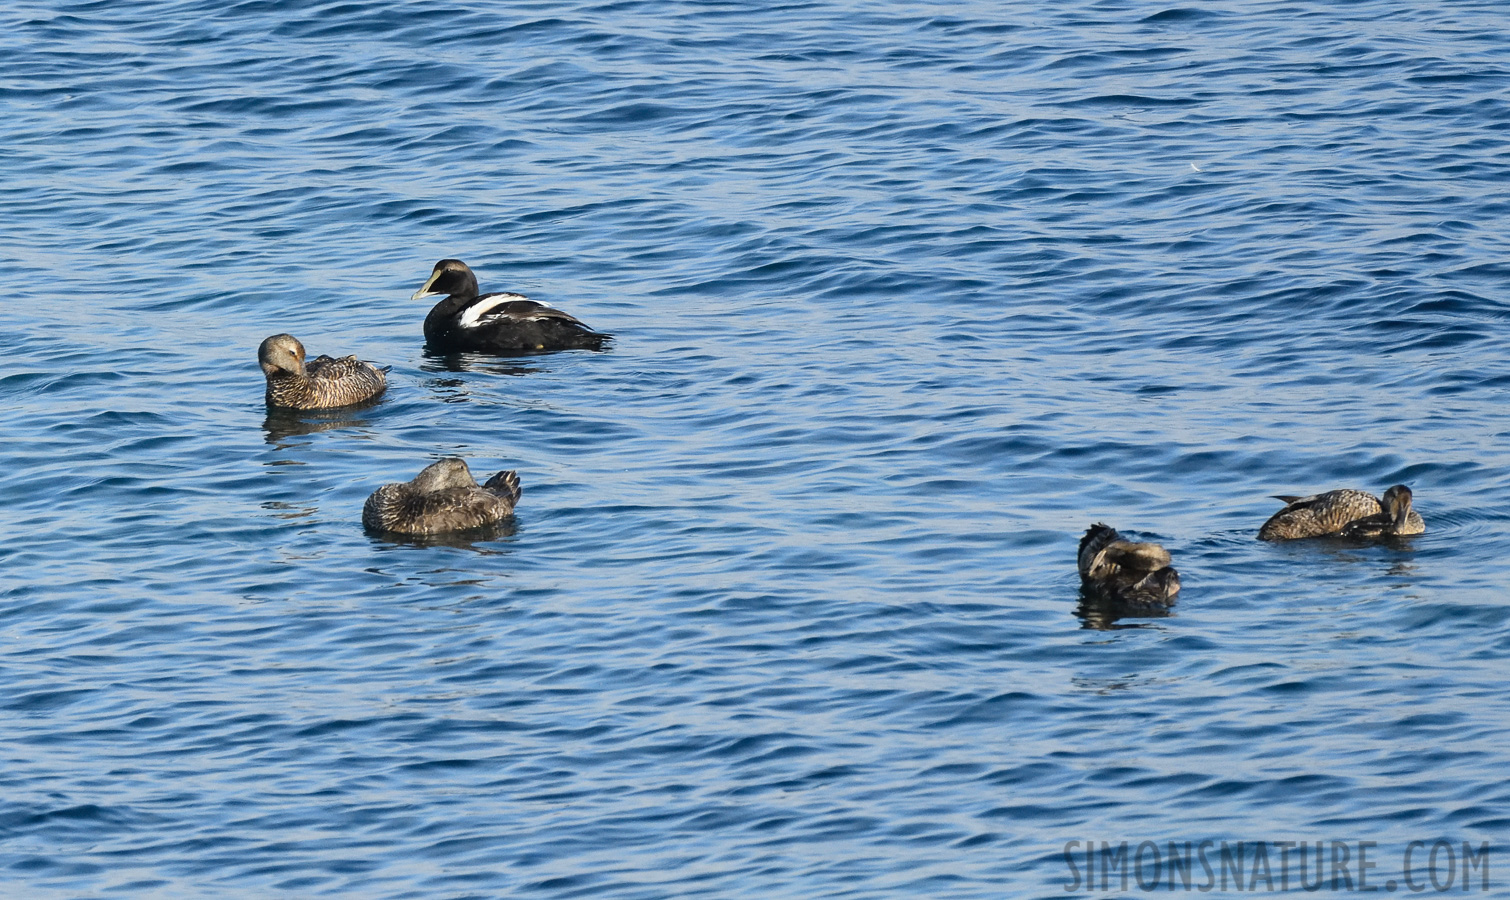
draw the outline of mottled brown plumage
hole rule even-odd
[[[1170,565],[1171,557],[1163,547],[1156,543],[1124,541],[1116,530],[1102,523],[1096,523],[1089,527],[1079,543],[1078,564],[1084,592],[1098,599],[1134,606],[1167,607],[1173,604],[1180,589],[1179,573]]]
[[[464,531],[491,525],[511,514],[522,492],[516,471],[499,472],[482,485],[478,485],[464,460],[456,457],[448,457],[431,464],[409,482],[385,484],[368,497],[363,509],[363,523],[368,529],[408,534],[425,535]]]
[[[1402,509],[1397,525],[1394,514],[1387,513],[1379,498],[1365,491],[1341,489],[1304,497],[1276,495],[1288,505],[1263,524],[1258,533],[1259,540],[1275,541],[1344,534],[1354,537],[1381,536],[1385,534],[1416,534],[1424,531],[1424,522],[1410,507],[1410,490],[1402,485],[1397,485],[1386,492],[1396,510]],[[1350,526],[1355,522],[1363,522],[1349,533]],[[1374,535],[1368,534],[1370,528],[1376,528]]]
[[[1381,503],[1383,510],[1379,513],[1350,522],[1341,532],[1343,537],[1357,539],[1374,539],[1422,534],[1425,530],[1423,518],[1412,508],[1412,492],[1406,485],[1395,485],[1386,490]]]
[[[266,376],[265,402],[269,407],[293,409],[328,409],[364,403],[379,397],[386,389],[385,369],[379,369],[352,356],[336,359],[323,355],[305,364],[305,347],[289,333],[267,337],[259,347],[259,363]]]

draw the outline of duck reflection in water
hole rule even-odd
[[[449,372],[458,373],[465,372],[512,376],[518,377],[545,371],[544,367],[536,365],[527,365],[486,354],[469,352],[438,353],[428,349],[423,352],[424,361],[419,366],[422,371],[431,372]]]
[[[512,518],[492,524],[459,532],[428,534],[410,534],[368,530],[369,539],[376,545],[419,548],[447,547],[474,551],[481,555],[503,555],[512,551],[489,545],[494,542],[512,539],[517,533],[517,524]]]
[[[1163,618],[1172,616],[1171,606],[1142,605],[1106,599],[1103,595],[1091,593],[1083,588],[1074,614],[1081,620],[1082,628],[1094,630],[1115,630],[1145,628],[1150,627],[1148,623],[1128,623],[1118,624],[1119,620],[1126,618]]]
[[[1089,527],[1080,542],[1077,561],[1081,580],[1081,598],[1076,610],[1085,627],[1102,630],[1123,627],[1114,625],[1118,619],[1132,617],[1146,618],[1167,617],[1180,589],[1180,580],[1167,551],[1157,543],[1127,541],[1114,529],[1101,522]]]
[[[265,439],[268,443],[279,444],[290,438],[303,436],[340,428],[355,427],[364,427],[370,424],[370,419],[360,413],[378,404],[380,400],[373,400],[364,404],[332,410],[311,410],[269,409],[263,424]]]

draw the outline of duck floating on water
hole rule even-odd
[[[336,359],[323,355],[305,364],[306,351],[301,342],[287,333],[267,337],[258,348],[259,363],[266,377],[266,405],[275,408],[311,410],[344,407],[368,402],[380,396],[386,389],[385,367],[380,369],[353,356]]]
[[[1412,492],[1406,485],[1395,485],[1386,490],[1383,501],[1368,492],[1350,489],[1341,489],[1304,497],[1275,495],[1287,505],[1263,524],[1258,533],[1259,540],[1275,541],[1334,535],[1363,539],[1413,535],[1425,532],[1423,519],[1412,508]]]
[[[1171,565],[1171,555],[1158,543],[1125,541],[1116,530],[1102,522],[1089,527],[1081,539],[1078,552],[1078,564],[1084,594],[1095,599],[1131,608],[1142,607],[1165,609],[1173,605],[1180,588],[1179,574]],[[1130,608],[1121,615],[1137,615]]]
[[[520,355],[574,349],[601,350],[609,335],[594,331],[578,319],[545,303],[534,301],[518,293],[500,292],[479,295],[477,278],[465,263],[456,259],[443,259],[436,263],[429,278],[410,300],[443,296],[426,317],[424,331],[428,347],[438,353],[476,352],[498,355]]]
[[[1380,513],[1350,522],[1342,531],[1343,537],[1359,539],[1371,539],[1422,534],[1425,530],[1423,518],[1412,508],[1413,494],[1406,485],[1396,485],[1386,490],[1381,502],[1383,509]]]
[[[481,486],[474,479],[466,462],[458,457],[447,457],[429,465],[409,482],[385,484],[368,497],[363,510],[363,525],[372,530],[414,535],[430,535],[471,530],[495,524],[512,513],[521,494],[521,487],[516,471],[500,471]]]

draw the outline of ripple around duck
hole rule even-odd
[[[199,0],[165,0],[123,8],[84,2],[0,14],[10,113],[0,222],[14,297],[0,312],[2,499],[15,527],[0,551],[7,680],[0,876],[12,895],[154,894],[571,895],[998,896],[1006,884],[1063,895],[1066,840],[1409,840],[1490,836],[1503,827],[1502,682],[1506,482],[1500,421],[1503,240],[1503,31],[1496,5],[1244,3],[1236,10],[1084,3],[1027,16],[1008,10],[598,3],[459,10],[440,4],[242,2],[208,11]],[[489,290],[522,290],[617,335],[611,350],[505,360],[425,355],[411,292],[443,256],[467,258]],[[484,472],[518,468],[525,492],[512,524],[486,540],[393,541],[361,531],[363,498],[448,453]],[[1171,549],[1185,585],[1171,615],[1082,629],[1073,561],[1079,534],[1097,519]],[[1256,541],[1272,494],[1408,482],[1431,531],[1397,544]],[[269,416],[252,350],[282,330],[318,351],[392,365],[390,393],[369,409]]]

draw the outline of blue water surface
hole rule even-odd
[[[1377,841],[1382,883],[1409,841],[1496,842],[1509,826],[1509,399],[1510,8],[1499,2],[1071,0],[1067,3],[367,0],[22,0],[0,9],[0,431],[0,499],[11,527],[0,549],[0,895],[15,897],[1068,897],[1067,841]],[[427,357],[414,292],[440,257],[465,258],[487,289],[523,291],[617,335],[611,350],[508,359]],[[359,509],[370,491],[454,453],[481,475],[517,468],[525,491],[513,526],[496,539],[403,543],[363,533]],[[1172,617],[1109,622],[1076,618],[1075,541],[1096,520],[1166,544],[1185,580]],[[1253,535],[1284,493],[1411,484],[1429,533],[1393,545],[1261,544]],[[262,337],[287,330],[319,352],[392,365],[387,399],[347,414],[268,416],[254,352]]]

